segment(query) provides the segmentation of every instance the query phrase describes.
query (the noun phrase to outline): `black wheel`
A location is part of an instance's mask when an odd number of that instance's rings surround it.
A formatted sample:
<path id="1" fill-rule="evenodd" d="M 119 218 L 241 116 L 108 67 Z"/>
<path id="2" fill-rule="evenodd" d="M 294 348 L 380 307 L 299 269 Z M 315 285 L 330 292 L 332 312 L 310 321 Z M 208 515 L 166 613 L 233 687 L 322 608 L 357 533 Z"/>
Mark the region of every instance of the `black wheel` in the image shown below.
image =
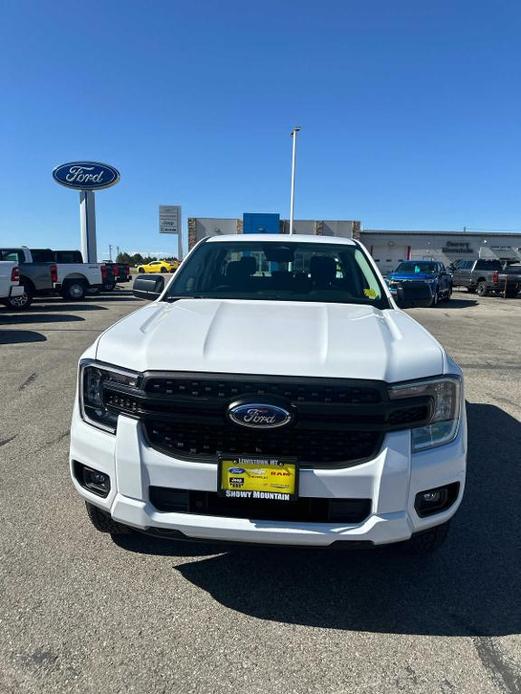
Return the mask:
<path id="1" fill-rule="evenodd" d="M 167 273 L 167 269 L 164 267 L 162 267 L 160 271 L 162 273 Z"/>
<path id="2" fill-rule="evenodd" d="M 21 296 L 10 297 L 5 300 L 5 304 L 10 310 L 17 311 L 22 311 L 28 309 L 32 302 L 33 298 L 32 289 L 27 284 L 23 283 L 22 285 L 24 288 L 24 292 Z"/>
<path id="3" fill-rule="evenodd" d="M 68 280 L 64 285 L 62 291 L 62 297 L 67 300 L 75 301 L 79 301 L 85 298 L 87 288 L 85 282 L 81 280 Z"/>
<path id="4" fill-rule="evenodd" d="M 446 303 L 450 301 L 452 294 L 452 290 L 453 289 L 449 288 L 443 298 L 442 301 Z"/>
<path id="5" fill-rule="evenodd" d="M 477 286 L 476 293 L 481 297 L 487 296 L 488 292 L 488 289 L 485 281 L 480 281 Z"/>
<path id="6" fill-rule="evenodd" d="M 432 297 L 431 302 L 429 306 L 431 307 L 435 307 L 439 301 L 439 298 L 438 289 L 436 289 Z"/>
<path id="7" fill-rule="evenodd" d="M 132 532 L 130 528 L 116 522 L 111 518 L 110 514 L 87 502 L 85 502 L 88 517 L 92 524 L 99 532 L 108 533 L 112 535 L 119 535 L 128 534 Z"/>
<path id="8" fill-rule="evenodd" d="M 145 273 L 145 271 L 143 267 L 138 267 L 137 270 L 137 272 L 141 274 Z"/>
<path id="9" fill-rule="evenodd" d="M 413 555 L 420 555 L 433 552 L 443 545 L 448 535 L 449 527 L 449 522 L 444 523 L 414 535 L 408 541 L 401 543 L 400 548 L 408 554 Z"/>

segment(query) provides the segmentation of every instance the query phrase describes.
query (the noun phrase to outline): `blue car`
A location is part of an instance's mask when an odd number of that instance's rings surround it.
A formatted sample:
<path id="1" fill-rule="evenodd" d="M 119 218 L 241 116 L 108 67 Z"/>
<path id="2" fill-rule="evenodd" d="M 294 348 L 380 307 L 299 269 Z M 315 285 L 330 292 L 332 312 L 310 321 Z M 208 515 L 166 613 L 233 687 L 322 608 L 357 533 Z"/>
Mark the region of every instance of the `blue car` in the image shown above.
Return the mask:
<path id="1" fill-rule="evenodd" d="M 392 295 L 396 297 L 398 286 L 411 282 L 424 284 L 429 286 L 432 296 L 431 306 L 435 306 L 439 301 L 449 301 L 452 293 L 452 276 L 446 269 L 443 263 L 435 261 L 405 261 L 401 262 L 395 270 L 388 275 L 386 280 Z"/>

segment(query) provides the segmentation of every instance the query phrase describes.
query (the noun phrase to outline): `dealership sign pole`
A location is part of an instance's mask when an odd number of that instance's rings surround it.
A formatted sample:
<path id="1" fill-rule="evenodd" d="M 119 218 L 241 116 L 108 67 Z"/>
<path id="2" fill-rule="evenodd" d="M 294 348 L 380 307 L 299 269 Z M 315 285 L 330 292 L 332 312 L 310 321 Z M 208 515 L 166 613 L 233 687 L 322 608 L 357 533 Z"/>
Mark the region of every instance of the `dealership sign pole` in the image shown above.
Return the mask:
<path id="1" fill-rule="evenodd" d="M 84 262 L 93 263 L 97 262 L 95 199 L 94 191 L 110 187 L 116 184 L 120 179 L 120 173 L 113 167 L 104 163 L 85 161 L 65 163 L 55 168 L 52 173 L 54 180 L 63 186 L 81 191 L 80 193 L 81 250 Z"/>
<path id="2" fill-rule="evenodd" d="M 297 134 L 302 128 L 297 126 L 293 128 L 291 132 L 292 142 L 291 176 L 290 205 L 290 217 L 289 234 L 293 234 L 294 229 L 294 211 L 295 189 L 296 163 L 296 146 Z"/>

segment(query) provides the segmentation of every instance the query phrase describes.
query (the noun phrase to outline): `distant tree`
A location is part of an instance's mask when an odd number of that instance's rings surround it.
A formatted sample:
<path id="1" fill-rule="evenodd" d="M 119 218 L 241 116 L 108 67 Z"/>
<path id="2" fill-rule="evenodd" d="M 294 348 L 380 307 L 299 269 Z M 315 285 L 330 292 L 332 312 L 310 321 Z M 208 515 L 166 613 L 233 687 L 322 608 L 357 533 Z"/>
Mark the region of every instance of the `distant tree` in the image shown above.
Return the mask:
<path id="1" fill-rule="evenodd" d="M 126 252 L 121 252 L 117 255 L 115 263 L 127 264 L 131 264 L 132 261 L 132 257 Z"/>
<path id="2" fill-rule="evenodd" d="M 141 265 L 145 263 L 143 256 L 139 253 L 136 253 L 131 256 L 131 264 L 134 266 Z"/>
<path id="3" fill-rule="evenodd" d="M 128 264 L 134 267 L 147 264 L 158 259 L 157 257 L 150 256 L 148 255 L 144 256 L 140 253 L 130 254 L 124 251 L 119 253 L 117 257 L 115 262 Z"/>

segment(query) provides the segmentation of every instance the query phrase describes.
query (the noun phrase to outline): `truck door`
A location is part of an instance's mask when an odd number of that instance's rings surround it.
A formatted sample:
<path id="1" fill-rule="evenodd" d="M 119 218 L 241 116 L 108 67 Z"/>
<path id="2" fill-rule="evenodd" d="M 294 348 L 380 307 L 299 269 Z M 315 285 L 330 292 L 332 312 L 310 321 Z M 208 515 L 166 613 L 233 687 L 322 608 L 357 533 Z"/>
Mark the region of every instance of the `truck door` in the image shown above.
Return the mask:
<path id="1" fill-rule="evenodd" d="M 438 269 L 439 277 L 438 284 L 441 291 L 444 294 L 450 290 L 451 284 L 451 279 L 450 275 L 447 271 L 443 263 L 438 263 Z"/>
<path id="2" fill-rule="evenodd" d="M 472 267 L 474 265 L 474 261 L 465 260 L 459 263 L 453 274 L 453 285 L 458 286 L 469 287 L 470 283 L 470 279 Z"/>

